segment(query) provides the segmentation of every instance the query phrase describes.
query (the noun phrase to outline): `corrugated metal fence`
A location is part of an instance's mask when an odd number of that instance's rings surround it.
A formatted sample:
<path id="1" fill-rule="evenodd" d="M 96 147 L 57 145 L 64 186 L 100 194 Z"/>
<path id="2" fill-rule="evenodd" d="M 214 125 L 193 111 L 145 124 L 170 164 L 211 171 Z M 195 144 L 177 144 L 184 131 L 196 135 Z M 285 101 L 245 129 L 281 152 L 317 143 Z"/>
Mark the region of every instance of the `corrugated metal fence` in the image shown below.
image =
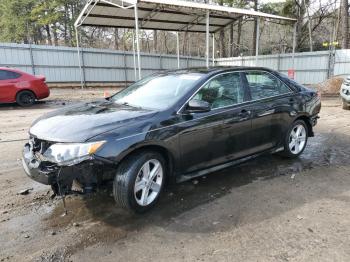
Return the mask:
<path id="1" fill-rule="evenodd" d="M 350 50 L 336 50 L 335 52 L 323 51 L 314 52 L 296 53 L 295 56 L 295 80 L 304 84 L 313 84 L 322 82 L 332 76 L 337 75 L 350 74 Z M 274 69 L 280 72 L 287 74 L 288 70 L 293 68 L 293 58 L 292 54 L 281 54 L 279 55 L 269 55 L 259 56 L 257 65 Z M 238 57 L 217 59 L 215 64 L 225 66 L 256 66 L 256 61 L 255 56 L 250 56 L 246 57 Z"/>
<path id="2" fill-rule="evenodd" d="M 8 66 L 20 69 L 26 72 L 38 75 L 46 75 L 47 82 L 56 83 L 67 83 L 80 82 L 81 78 L 76 48 L 35 45 L 17 44 L 8 44 L 0 43 L 0 66 Z M 103 49 L 81 48 L 81 53 L 82 75 L 85 82 L 90 83 L 121 82 L 135 81 L 133 52 L 114 51 Z M 161 70 L 177 68 L 177 57 L 173 55 L 165 55 L 141 53 L 142 71 L 142 75 L 145 76 Z M 180 59 L 180 68 L 205 66 L 205 59 L 193 57 L 182 57 Z"/>
<path id="3" fill-rule="evenodd" d="M 45 75 L 49 83 L 79 83 L 81 79 L 81 75 L 79 70 L 77 52 L 76 48 L 32 45 L 18 44 L 6 44 L 0 43 L 0 66 L 8 66 L 20 69 L 30 73 Z M 81 49 L 82 77 L 86 83 L 92 83 L 130 82 L 135 80 L 134 69 L 134 60 L 132 52 L 113 51 L 104 49 L 85 49 Z M 350 74 L 350 50 L 338 50 L 333 53 L 326 51 L 299 53 L 295 54 L 295 77 L 298 82 L 306 84 L 312 84 L 321 82 L 334 75 L 345 74 Z M 142 53 L 142 75 L 145 76 L 154 72 L 166 69 L 173 69 L 177 68 L 177 57 L 172 55 L 165 55 Z M 282 54 L 280 55 L 271 55 L 259 56 L 258 62 L 258 66 L 268 67 L 279 71 L 285 73 L 293 67 L 293 61 L 292 54 Z M 240 57 L 217 59 L 215 64 L 222 65 L 255 66 L 255 56 Z M 205 59 L 196 57 L 181 57 L 180 64 L 181 68 L 205 66 Z"/>

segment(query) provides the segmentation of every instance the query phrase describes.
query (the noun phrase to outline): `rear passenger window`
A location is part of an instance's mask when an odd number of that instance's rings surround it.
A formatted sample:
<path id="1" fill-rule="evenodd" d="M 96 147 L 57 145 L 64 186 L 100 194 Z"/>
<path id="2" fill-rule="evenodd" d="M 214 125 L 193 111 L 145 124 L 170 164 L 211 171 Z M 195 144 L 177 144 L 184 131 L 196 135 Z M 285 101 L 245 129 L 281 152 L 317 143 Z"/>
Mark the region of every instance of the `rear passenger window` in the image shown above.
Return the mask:
<path id="1" fill-rule="evenodd" d="M 257 71 L 258 72 L 253 71 L 245 73 L 251 92 L 252 100 L 257 100 L 261 99 L 280 95 L 285 94 L 291 92 L 290 88 L 276 77 L 269 73 L 265 72 Z"/>
<path id="2" fill-rule="evenodd" d="M 205 101 L 210 104 L 212 109 L 220 108 L 235 105 L 244 102 L 244 92 L 241 80 L 240 73 L 234 72 L 232 73 L 226 73 L 215 77 L 211 80 L 199 90 L 197 94 L 193 98 L 193 99 Z"/>
<path id="3" fill-rule="evenodd" d="M 15 72 L 4 70 L 0 70 L 0 80 L 4 80 L 13 79 L 19 78 L 21 75 Z"/>

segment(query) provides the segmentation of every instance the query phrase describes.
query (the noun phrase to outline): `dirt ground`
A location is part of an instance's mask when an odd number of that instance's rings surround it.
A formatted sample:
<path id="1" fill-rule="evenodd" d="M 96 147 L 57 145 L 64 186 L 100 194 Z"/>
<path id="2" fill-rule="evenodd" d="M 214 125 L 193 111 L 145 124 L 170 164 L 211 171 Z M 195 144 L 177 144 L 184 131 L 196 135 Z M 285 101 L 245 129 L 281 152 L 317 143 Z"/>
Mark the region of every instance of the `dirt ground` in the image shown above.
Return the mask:
<path id="1" fill-rule="evenodd" d="M 27 131 L 32 121 L 42 114 L 81 99 L 87 100 L 103 96 L 104 89 L 91 91 L 69 90 L 53 90 L 51 98 L 44 103 L 40 103 L 29 109 L 25 109 L 12 105 L 0 106 L 0 261 L 217 261 L 350 261 L 350 111 L 342 111 L 339 99 L 323 99 L 323 106 L 319 123 L 315 130 L 316 136 L 310 139 L 307 147 L 301 158 L 294 160 L 286 160 L 276 156 L 264 156 L 236 167 L 217 172 L 197 180 L 171 186 L 166 191 L 156 209 L 142 216 L 130 215 L 116 207 L 108 192 L 89 197 L 71 196 L 67 198 L 68 214 L 64 217 L 61 199 L 52 199 L 50 189 L 27 178 L 22 169 L 20 161 L 22 148 L 27 138 Z M 23 189 L 30 189 L 27 195 L 18 194 Z"/>

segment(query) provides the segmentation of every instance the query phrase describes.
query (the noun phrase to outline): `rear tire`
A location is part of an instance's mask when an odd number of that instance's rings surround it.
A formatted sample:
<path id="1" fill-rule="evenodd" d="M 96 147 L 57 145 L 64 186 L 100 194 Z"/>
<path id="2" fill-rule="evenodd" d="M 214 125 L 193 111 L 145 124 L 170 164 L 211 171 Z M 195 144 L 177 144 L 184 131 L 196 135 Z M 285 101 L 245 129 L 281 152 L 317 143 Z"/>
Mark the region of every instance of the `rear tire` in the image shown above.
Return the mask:
<path id="1" fill-rule="evenodd" d="M 289 158 L 295 158 L 302 154 L 307 144 L 308 138 L 308 129 L 306 123 L 302 120 L 298 120 L 294 122 L 293 123 L 286 134 L 284 141 L 284 151 L 280 153 L 283 156 Z"/>
<path id="2" fill-rule="evenodd" d="M 17 104 L 23 107 L 25 107 L 33 105 L 35 103 L 36 97 L 34 93 L 30 91 L 26 90 L 24 91 L 20 91 L 16 96 L 16 100 Z"/>
<path id="3" fill-rule="evenodd" d="M 159 199 L 165 183 L 166 171 L 166 163 L 162 155 L 157 152 L 149 151 L 141 151 L 131 155 L 121 162 L 121 163 L 117 170 L 113 185 L 113 193 L 116 204 L 129 211 L 137 213 L 143 213 L 153 208 Z"/>

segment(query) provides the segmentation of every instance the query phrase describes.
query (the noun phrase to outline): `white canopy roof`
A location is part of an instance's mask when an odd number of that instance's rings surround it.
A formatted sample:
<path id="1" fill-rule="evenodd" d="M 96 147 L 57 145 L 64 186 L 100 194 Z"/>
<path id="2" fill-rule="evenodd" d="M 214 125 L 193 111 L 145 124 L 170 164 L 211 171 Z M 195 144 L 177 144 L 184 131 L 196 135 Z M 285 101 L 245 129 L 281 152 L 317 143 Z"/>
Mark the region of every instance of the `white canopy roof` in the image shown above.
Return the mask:
<path id="1" fill-rule="evenodd" d="M 135 80 L 137 76 L 135 49 L 134 44 L 136 43 L 137 56 L 138 78 L 141 79 L 141 62 L 139 36 L 139 29 L 158 30 L 162 30 L 180 32 L 191 32 L 206 33 L 206 64 L 209 68 L 209 48 L 210 50 L 209 37 L 210 33 L 215 33 L 236 21 L 242 17 L 255 17 L 279 20 L 294 23 L 293 46 L 293 56 L 294 58 L 296 28 L 295 19 L 244 9 L 208 4 L 177 0 L 89 0 L 84 7 L 75 23 L 77 45 L 79 66 L 81 69 L 78 29 L 79 26 L 92 26 L 122 28 L 128 28 L 135 29 L 135 39 L 133 41 Z M 258 19 L 256 34 L 256 65 L 258 61 L 259 39 L 259 21 Z M 177 32 L 177 47 L 178 69 L 180 66 L 179 37 Z M 213 43 L 212 50 L 214 63 L 215 54 L 214 49 L 215 45 Z M 83 78 L 81 73 L 82 88 L 83 86 Z"/>
<path id="2" fill-rule="evenodd" d="M 210 13 L 210 23 L 209 32 L 214 33 L 234 22 L 239 18 L 244 16 L 251 17 L 257 17 L 295 22 L 295 19 L 268 14 L 251 10 L 208 4 L 186 1 L 166 0 L 90 0 L 83 9 L 74 26 L 96 26 L 122 28 L 135 28 L 135 14 L 132 7 L 137 6 L 140 29 L 162 30 L 171 31 L 182 31 L 206 33 L 206 16 L 208 10 Z"/>

